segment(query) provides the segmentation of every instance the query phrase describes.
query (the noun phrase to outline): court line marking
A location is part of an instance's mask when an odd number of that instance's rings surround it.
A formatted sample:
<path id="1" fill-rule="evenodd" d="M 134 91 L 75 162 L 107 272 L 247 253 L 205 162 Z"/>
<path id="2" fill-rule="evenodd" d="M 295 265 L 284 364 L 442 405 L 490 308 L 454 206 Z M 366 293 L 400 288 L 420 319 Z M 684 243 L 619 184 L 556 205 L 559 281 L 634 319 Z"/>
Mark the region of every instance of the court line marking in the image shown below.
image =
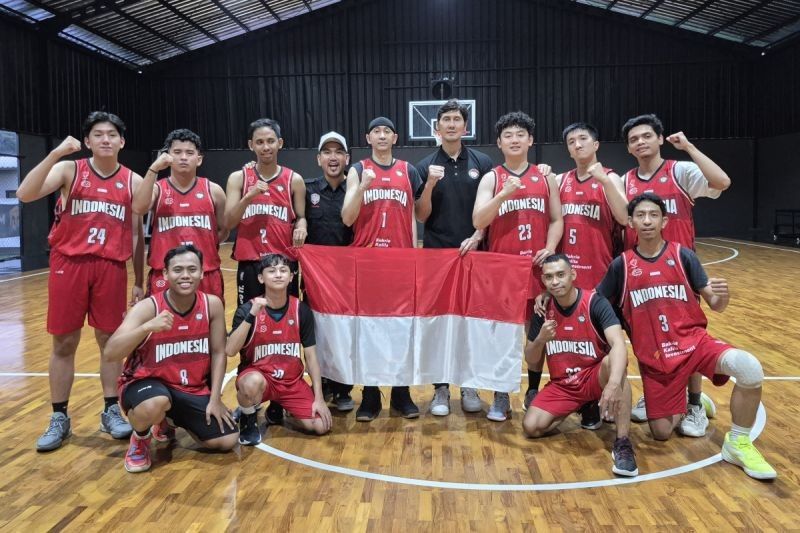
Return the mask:
<path id="1" fill-rule="evenodd" d="M 0 283 L 4 283 L 18 280 L 36 276 L 47 274 L 49 273 L 49 269 L 42 272 L 33 273 L 15 277 L 11 278 L 8 278 L 0 280 Z"/>
<path id="2" fill-rule="evenodd" d="M 699 241 L 695 241 L 700 244 L 708 246 L 727 249 L 732 251 L 734 253 L 730 256 L 719 260 L 703 263 L 701 265 L 706 266 L 726 262 L 734 259 L 739 256 L 739 251 L 736 249 L 731 247 L 706 243 Z"/>
<path id="3" fill-rule="evenodd" d="M 728 261 L 733 259 L 739 255 L 738 250 L 729 247 L 707 243 L 698 240 L 697 243 L 716 247 L 725 248 L 733 251 L 735 253 L 730 257 L 716 261 L 707 263 L 703 263 L 704 266 Z M 713 238 L 708 238 L 728 242 L 763 247 L 771 249 L 782 250 L 794 253 L 800 253 L 800 251 L 792 250 L 788 250 L 778 247 L 767 246 L 735 241 L 731 241 L 723 239 Z M 0 280 L 0 283 L 8 282 L 27 278 L 42 275 L 49 273 L 49 269 L 46 271 L 9 278 Z M 220 267 L 221 270 L 231 272 L 237 272 L 237 270 L 225 267 Z M 220 246 L 232 244 L 227 242 L 225 243 L 221 243 Z"/>
<path id="4" fill-rule="evenodd" d="M 784 247 L 768 245 L 766 244 L 758 244 L 745 241 L 739 241 L 728 239 L 712 237 L 707 237 L 706 239 L 716 240 L 718 241 L 731 243 L 738 244 L 755 247 L 787 252 L 791 253 L 800 254 L 800 250 L 796 250 Z"/>
<path id="5" fill-rule="evenodd" d="M 516 484 L 470 483 L 437 481 L 380 474 L 327 464 L 289 453 L 262 443 L 254 447 L 277 457 L 319 470 L 390 483 L 435 488 L 482 491 L 546 491 L 597 488 L 645 482 L 679 475 L 703 468 L 722 461 L 721 453 L 699 461 L 662 471 L 626 478 L 621 477 L 602 480 L 558 483 Z M 766 425 L 766 411 L 760 402 L 751 436 L 752 441 L 756 440 Z"/>

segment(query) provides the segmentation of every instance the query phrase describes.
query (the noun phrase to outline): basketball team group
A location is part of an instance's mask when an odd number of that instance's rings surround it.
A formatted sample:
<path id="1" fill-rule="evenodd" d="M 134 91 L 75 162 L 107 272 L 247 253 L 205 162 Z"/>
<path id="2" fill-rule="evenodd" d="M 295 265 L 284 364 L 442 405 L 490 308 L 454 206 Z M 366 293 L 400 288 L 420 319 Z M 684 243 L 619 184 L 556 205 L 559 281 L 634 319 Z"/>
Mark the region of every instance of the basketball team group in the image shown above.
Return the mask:
<path id="1" fill-rule="evenodd" d="M 581 121 L 565 127 L 562 138 L 576 167 L 557 174 L 549 165 L 529 163 L 535 125 L 532 118 L 519 110 L 500 117 L 494 127 L 502 164 L 463 144 L 469 110 L 455 99 L 441 105 L 435 124 L 438 148 L 416 165 L 392 157 L 398 131 L 390 118 L 376 117 L 364 131 L 372 155 L 351 165 L 347 140 L 335 131 L 320 136 L 317 159 L 322 176 L 306 179 L 277 161 L 284 142 L 278 122 L 261 118 L 249 125 L 247 143 L 256 160 L 229 175 L 225 189 L 198 174 L 204 157 L 200 136 L 187 129 L 174 130 L 142 177 L 119 163 L 118 156 L 125 143 L 125 124 L 114 113 L 92 112 L 83 125 L 83 141 L 68 136 L 26 175 L 16 193 L 22 203 L 57 194 L 55 221 L 50 233 L 47 329 L 53 340 L 49 363 L 52 416 L 36 447 L 42 453 L 60 448 L 72 434 L 68 403 L 75 372 L 75 356 L 87 314 L 101 354 L 100 373 L 104 402 L 99 429 L 117 439 L 130 439 L 123 466 L 131 473 L 151 468 L 151 446 L 174 439 L 176 428 L 182 428 L 203 448 L 220 451 L 262 442 L 261 410 L 268 424 L 287 424 L 302 432 L 322 435 L 332 430 L 332 410 L 355 410 L 351 384 L 325 379 L 317 356 L 314 312 L 300 297 L 299 261 L 303 244 L 384 248 L 417 247 L 417 223 L 423 224 L 422 248 L 456 248 L 463 254 L 497 253 L 531 258 L 531 309 L 524 352 L 528 373 L 522 428 L 529 438 L 547 437 L 572 413 L 580 414 L 582 428 L 592 430 L 613 422 L 612 471 L 619 476 L 638 476 L 635 448 L 629 437 L 631 421 L 647 423 L 653 439 L 668 440 L 673 433 L 702 438 L 717 409 L 703 390 L 703 375 L 717 387 L 734 378 L 730 404 L 732 423 L 722 445 L 722 458 L 755 479 L 773 479 L 778 475 L 750 441 L 762 393 L 763 369 L 757 357 L 709 335 L 702 300 L 716 313 L 726 310 L 730 297 L 726 279 L 708 277 L 696 254 L 692 208 L 697 198 L 718 198 L 730 185 L 729 175 L 680 132 L 666 136 L 661 121 L 653 114 L 630 118 L 621 133 L 637 165 L 621 177 L 598 161 L 598 130 Z M 232 258 L 237 261 L 237 308 L 231 325 L 226 324 L 219 247 L 236 230 Z M 383 407 L 380 388 L 364 385 L 355 419 L 366 423 L 378 417 Z M 393 412 L 407 419 L 421 416 L 407 386 L 393 386 L 388 401 Z M 235 410 L 221 401 L 227 358 L 239 355 Z M 429 410 L 432 416 L 450 415 L 450 384 L 435 383 Z M 627 334 L 640 370 L 644 394 L 634 405 L 628 375 Z M 501 423 L 512 414 L 509 393 L 494 391 L 486 418 Z M 476 389 L 460 387 L 461 410 L 480 413 L 485 405 Z M 665 160 L 660 153 L 665 140 L 687 156 L 685 161 Z M 127 261 L 133 259 L 134 283 L 129 299 Z M 150 239 L 146 254 L 143 219 L 149 215 Z M 83 146 L 91 152 L 90 158 L 70 160 Z M 550 381 L 540 387 L 545 361 Z"/>

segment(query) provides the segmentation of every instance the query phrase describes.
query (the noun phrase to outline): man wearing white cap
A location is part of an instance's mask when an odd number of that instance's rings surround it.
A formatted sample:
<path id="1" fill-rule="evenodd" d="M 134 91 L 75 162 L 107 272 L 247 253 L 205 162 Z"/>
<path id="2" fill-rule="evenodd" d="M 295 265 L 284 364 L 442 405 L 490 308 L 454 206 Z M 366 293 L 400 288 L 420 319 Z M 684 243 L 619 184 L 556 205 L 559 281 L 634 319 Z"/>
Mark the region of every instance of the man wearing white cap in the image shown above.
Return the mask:
<path id="1" fill-rule="evenodd" d="M 348 246 L 353 240 L 352 229 L 342 222 L 341 212 L 346 192 L 345 176 L 349 160 L 347 143 L 342 135 L 334 131 L 321 135 L 318 148 L 317 162 L 324 174 L 314 179 L 306 180 L 306 215 L 308 223 L 308 234 L 306 242 L 312 244 L 334 246 Z M 353 410 L 354 403 L 350 395 L 353 386 L 323 379 L 323 389 L 332 394 L 337 410 L 341 412 Z"/>

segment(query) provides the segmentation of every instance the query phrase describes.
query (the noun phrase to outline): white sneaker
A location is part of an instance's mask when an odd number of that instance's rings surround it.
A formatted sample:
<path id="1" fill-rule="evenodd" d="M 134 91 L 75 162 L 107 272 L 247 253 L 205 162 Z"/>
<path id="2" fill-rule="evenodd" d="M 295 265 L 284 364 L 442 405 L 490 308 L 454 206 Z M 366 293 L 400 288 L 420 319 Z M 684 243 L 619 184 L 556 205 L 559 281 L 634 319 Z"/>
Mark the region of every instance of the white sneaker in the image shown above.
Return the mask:
<path id="1" fill-rule="evenodd" d="M 511 412 L 509 393 L 495 392 L 494 395 L 494 401 L 487 414 L 487 418 L 490 420 L 499 422 L 506 421 Z"/>
<path id="2" fill-rule="evenodd" d="M 704 408 L 707 418 L 714 418 L 716 414 L 716 406 L 712 399 L 703 391 L 701 394 L 701 403 Z"/>
<path id="3" fill-rule="evenodd" d="M 435 387 L 434 395 L 430 407 L 431 414 L 438 416 L 445 416 L 449 415 L 450 411 L 449 405 L 450 395 L 449 387 L 445 386 Z"/>
<path id="4" fill-rule="evenodd" d="M 480 412 L 482 409 L 482 404 L 476 388 L 461 387 L 461 402 L 462 410 L 469 413 Z"/>
<path id="5" fill-rule="evenodd" d="M 709 422 L 704 408 L 700 406 L 689 404 L 686 414 L 679 426 L 680 433 L 686 436 L 693 437 L 701 437 L 705 435 Z"/>
<path id="6" fill-rule="evenodd" d="M 646 422 L 647 420 L 646 408 L 644 396 L 642 395 L 633 407 L 631 411 L 631 420 L 635 422 Z"/>

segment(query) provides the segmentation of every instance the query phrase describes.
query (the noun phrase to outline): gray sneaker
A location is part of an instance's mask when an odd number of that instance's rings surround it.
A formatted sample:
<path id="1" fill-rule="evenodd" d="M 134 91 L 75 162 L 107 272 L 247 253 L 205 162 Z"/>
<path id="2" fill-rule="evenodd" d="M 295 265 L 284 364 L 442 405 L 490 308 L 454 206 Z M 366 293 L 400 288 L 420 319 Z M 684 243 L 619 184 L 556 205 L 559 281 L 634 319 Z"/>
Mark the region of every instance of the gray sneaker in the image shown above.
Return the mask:
<path id="1" fill-rule="evenodd" d="M 119 405 L 113 405 L 106 411 L 101 413 L 101 417 L 100 431 L 108 433 L 115 439 L 125 439 L 129 438 L 133 430 L 128 421 L 122 416 Z"/>
<path id="2" fill-rule="evenodd" d="M 438 416 L 445 416 L 449 415 L 450 411 L 449 405 L 450 395 L 449 387 L 445 386 L 435 387 L 433 398 L 430 407 L 431 414 Z"/>
<path id="3" fill-rule="evenodd" d="M 41 452 L 54 450 L 58 448 L 62 445 L 64 439 L 71 435 L 71 429 L 70 418 L 61 412 L 56 412 L 51 415 L 49 426 L 43 434 L 37 441 L 37 451 Z"/>
<path id="4" fill-rule="evenodd" d="M 469 413 L 480 412 L 482 409 L 482 404 L 476 388 L 471 388 L 463 387 L 460 389 L 461 393 L 461 402 L 462 410 Z"/>
<path id="5" fill-rule="evenodd" d="M 490 420 L 499 422 L 506 421 L 511 412 L 509 393 L 495 392 L 494 395 L 494 401 L 487 414 L 487 418 Z"/>
<path id="6" fill-rule="evenodd" d="M 524 398 L 523 407 L 523 411 L 527 411 L 533 401 L 538 393 L 538 390 L 532 389 L 527 391 Z"/>

